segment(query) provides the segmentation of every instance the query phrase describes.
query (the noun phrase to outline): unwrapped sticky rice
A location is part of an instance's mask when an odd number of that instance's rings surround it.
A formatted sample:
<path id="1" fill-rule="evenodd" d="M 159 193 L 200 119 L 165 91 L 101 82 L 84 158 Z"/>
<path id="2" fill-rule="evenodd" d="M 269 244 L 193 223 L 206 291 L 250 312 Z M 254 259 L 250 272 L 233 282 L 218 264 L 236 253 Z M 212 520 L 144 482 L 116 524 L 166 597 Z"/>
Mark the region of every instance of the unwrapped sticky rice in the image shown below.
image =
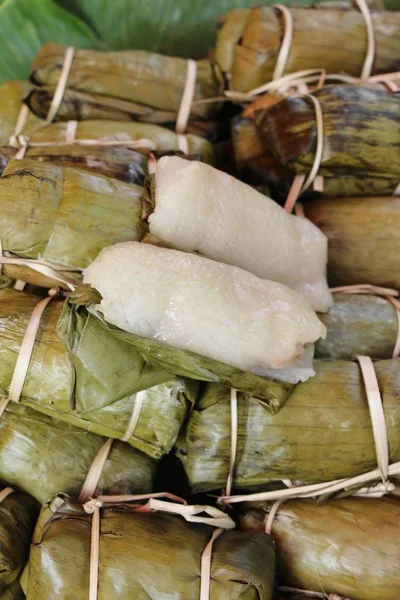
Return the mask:
<path id="1" fill-rule="evenodd" d="M 327 237 L 312 223 L 307 219 L 289 214 L 271 199 L 231 176 L 205 164 L 176 157 L 162 157 L 157 164 L 153 202 L 153 213 L 148 217 L 150 233 L 178 249 L 190 252 L 197 252 L 209 258 L 246 269 L 259 277 L 282 283 L 303 294 L 317 311 L 325 312 L 333 302 L 326 279 L 327 249 Z"/>
<path id="2" fill-rule="evenodd" d="M 313 342 L 325 336 L 326 330 L 307 301 L 298 293 L 279 283 L 263 280 L 244 270 L 196 255 L 136 242 L 125 242 L 104 249 L 84 273 L 84 281 L 96 289 L 102 296 L 99 308 L 107 322 L 127 332 L 177 348 L 194 352 L 260 376 L 291 382 L 304 381 L 314 374 L 312 366 Z"/>

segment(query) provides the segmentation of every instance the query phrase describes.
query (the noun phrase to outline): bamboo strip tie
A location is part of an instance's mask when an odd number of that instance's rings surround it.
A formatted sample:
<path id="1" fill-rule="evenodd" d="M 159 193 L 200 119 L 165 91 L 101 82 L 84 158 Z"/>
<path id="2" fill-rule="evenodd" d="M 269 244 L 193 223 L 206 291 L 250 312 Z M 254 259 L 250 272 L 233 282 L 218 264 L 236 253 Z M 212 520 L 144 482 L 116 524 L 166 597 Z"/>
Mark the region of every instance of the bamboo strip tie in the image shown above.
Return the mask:
<path id="1" fill-rule="evenodd" d="M 30 317 L 20 348 L 18 354 L 10 384 L 8 396 L 4 398 L 0 401 L 0 418 L 6 409 L 9 402 L 11 401 L 18 403 L 20 399 L 27 374 L 33 350 L 40 324 L 43 313 L 50 302 L 58 293 L 58 289 L 53 288 L 48 291 L 48 297 L 40 301 L 34 309 Z"/>
<path id="2" fill-rule="evenodd" d="M 324 124 L 321 104 L 315 96 L 309 94 L 301 95 L 297 94 L 292 97 L 302 97 L 310 99 L 314 106 L 316 122 L 316 133 L 317 141 L 313 164 L 307 180 L 304 175 L 296 175 L 289 192 L 283 208 L 286 212 L 291 213 L 299 196 L 309 188 L 316 178 L 322 161 L 324 148 Z"/>
<path id="3" fill-rule="evenodd" d="M 185 132 L 190 115 L 192 105 L 195 91 L 197 68 L 197 64 L 195 60 L 189 59 L 187 62 L 187 66 L 185 82 L 180 105 L 178 112 L 175 129 L 176 133 L 181 134 Z"/>
<path id="4" fill-rule="evenodd" d="M 376 456 L 378 468 L 372 471 L 353 477 L 340 479 L 316 484 L 291 486 L 287 489 L 241 495 L 226 495 L 219 497 L 218 502 L 225 505 L 241 502 L 262 501 L 276 501 L 276 508 L 274 505 L 274 516 L 284 500 L 294 498 L 315 498 L 322 495 L 341 491 L 352 486 L 358 486 L 381 478 L 383 483 L 358 490 L 353 495 L 368 496 L 384 495 L 395 488 L 388 480 L 389 476 L 400 475 L 400 462 L 389 464 L 389 451 L 387 431 L 381 396 L 373 363 L 370 357 L 364 357 L 358 356 L 357 360 L 360 366 L 360 370 L 365 386 L 373 433 Z M 231 395 L 231 416 L 236 412 L 235 420 L 232 420 L 232 437 L 238 435 L 237 418 L 237 399 Z M 233 479 L 233 470 L 236 457 L 236 446 L 231 446 L 231 453 L 228 480 Z M 272 528 L 272 521 L 267 525 Z"/>
<path id="5" fill-rule="evenodd" d="M 1 491 L 0 494 L 0 503 L 2 503 L 10 494 L 15 493 L 15 491 L 14 489 L 10 487 L 7 487 Z"/>
<path id="6" fill-rule="evenodd" d="M 101 517 L 100 510 L 105 503 L 118 504 L 149 499 L 149 501 L 143 508 L 149 511 L 160 511 L 181 516 L 189 522 L 202 523 L 217 527 L 203 551 L 201 558 L 200 591 L 199 600 L 210 600 L 210 589 L 212 552 L 214 541 L 227 529 L 233 529 L 235 525 L 234 521 L 225 513 L 217 507 L 197 505 L 187 505 L 183 499 L 167 493 L 156 493 L 152 494 L 125 496 L 100 496 L 94 500 L 87 501 L 83 507 L 86 512 L 92 516 L 90 552 L 89 587 L 89 600 L 98 600 L 99 561 L 100 557 L 100 531 Z M 169 498 L 173 503 L 160 500 L 157 498 Z M 198 515 L 203 513 L 210 516 L 204 517 Z"/>
<path id="7" fill-rule="evenodd" d="M 74 57 L 75 51 L 74 47 L 68 46 L 66 50 L 62 67 L 60 75 L 54 95 L 46 118 L 46 123 L 48 124 L 52 122 L 57 114 L 61 105 L 67 84 Z"/>

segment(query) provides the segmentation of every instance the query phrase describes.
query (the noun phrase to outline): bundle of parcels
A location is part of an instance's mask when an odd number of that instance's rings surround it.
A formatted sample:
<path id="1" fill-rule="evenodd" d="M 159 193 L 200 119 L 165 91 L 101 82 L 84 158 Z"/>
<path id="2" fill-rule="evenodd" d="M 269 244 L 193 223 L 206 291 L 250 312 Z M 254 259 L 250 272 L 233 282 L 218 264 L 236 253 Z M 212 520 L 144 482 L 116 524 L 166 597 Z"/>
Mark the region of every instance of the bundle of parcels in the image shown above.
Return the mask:
<path id="1" fill-rule="evenodd" d="M 53 44 L 43 47 L 32 66 L 31 87 L 15 81 L 3 85 L 8 101 L 1 124 L 0 231 L 2 272 L 18 283 L 0 290 L 0 481 L 0 513 L 7 535 L 17 529 L 18 544 L 4 543 L 0 600 L 23 598 L 152 600 L 301 599 L 397 600 L 399 585 L 399 387 L 400 349 L 396 221 L 398 209 L 395 193 L 399 180 L 396 78 L 380 75 L 398 67 L 398 18 L 384 12 L 368 14 L 364 10 L 263 8 L 232 12 L 224 18 L 214 58 L 195 62 L 138 51 L 108 52 L 66 49 Z M 229 98 L 246 106 L 231 124 L 239 175 L 252 186 L 214 168 L 213 144 L 198 135 L 212 131 L 224 88 Z M 335 23 L 334 42 L 343 51 L 314 53 Z M 170 493 L 182 486 L 185 498 Z M 354 51 L 340 41 L 353 39 Z"/>

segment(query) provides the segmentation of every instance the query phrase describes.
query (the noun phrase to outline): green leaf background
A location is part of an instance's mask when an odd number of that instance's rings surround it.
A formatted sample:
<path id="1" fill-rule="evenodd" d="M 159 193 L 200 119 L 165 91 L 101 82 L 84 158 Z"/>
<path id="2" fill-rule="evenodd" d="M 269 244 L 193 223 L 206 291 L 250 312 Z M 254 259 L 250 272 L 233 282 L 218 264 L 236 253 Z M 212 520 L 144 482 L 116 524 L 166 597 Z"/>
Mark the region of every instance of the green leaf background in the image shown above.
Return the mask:
<path id="1" fill-rule="evenodd" d="M 274 0 L 202 0 L 56 0 L 0 0 L 0 43 L 2 59 L 0 63 L 0 81 L 27 78 L 35 54 L 44 43 L 53 42 L 82 48 L 127 49 L 145 49 L 172 55 L 196 58 L 207 54 L 214 44 L 218 17 L 234 8 L 245 8 L 258 4 L 273 4 Z M 313 0 L 280 0 L 283 4 L 308 6 Z M 387 8 L 400 10 L 400 0 L 385 0 Z"/>

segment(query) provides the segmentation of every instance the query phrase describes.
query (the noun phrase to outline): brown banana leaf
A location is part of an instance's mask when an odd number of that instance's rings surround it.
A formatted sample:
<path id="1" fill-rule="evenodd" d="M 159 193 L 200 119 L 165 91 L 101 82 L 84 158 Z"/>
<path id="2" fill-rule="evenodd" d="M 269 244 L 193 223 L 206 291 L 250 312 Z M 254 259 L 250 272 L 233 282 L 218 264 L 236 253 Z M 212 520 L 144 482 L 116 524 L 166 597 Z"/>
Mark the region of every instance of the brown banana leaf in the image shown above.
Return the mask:
<path id="1" fill-rule="evenodd" d="M 59 116 L 65 119 L 100 118 L 116 119 L 119 112 L 128 113 L 131 121 L 137 118 L 156 123 L 175 121 L 178 113 L 187 75 L 187 60 L 139 50 L 130 50 L 115 52 L 106 52 L 87 50 L 76 50 L 68 78 L 68 90 L 59 112 Z M 30 78 L 33 83 L 40 88 L 44 87 L 44 94 L 34 92 L 26 101 L 36 115 L 43 110 L 43 105 L 48 105 L 52 98 L 54 89 L 57 85 L 64 60 L 66 48 L 55 44 L 45 44 L 34 59 Z M 189 119 L 206 119 L 216 114 L 220 107 L 216 102 L 202 102 L 218 96 L 223 92 L 223 79 L 218 67 L 205 58 L 197 61 L 196 81 L 193 101 Z M 86 107 L 95 104 L 94 110 Z"/>
<path id="2" fill-rule="evenodd" d="M 0 481 L 31 495 L 41 504 L 58 492 L 67 492 L 74 496 L 78 495 L 84 483 L 89 470 L 97 454 L 107 439 L 92 433 L 83 431 L 66 423 L 53 419 L 26 406 L 10 402 L 0 421 Z M 99 489 L 107 493 L 151 493 L 155 477 L 157 461 L 124 443 L 118 441 L 113 444 L 99 483 Z"/>
<path id="3" fill-rule="evenodd" d="M 147 157 L 143 154 L 129 148 L 117 147 L 106 147 L 98 146 L 88 147 L 77 145 L 62 145 L 64 146 L 36 147 L 28 147 L 23 158 L 52 164 L 62 167 L 80 169 L 120 180 L 125 182 L 142 186 L 148 172 L 147 165 Z M 8 162 L 13 159 L 16 153 L 15 147 L 1 147 L 0 152 L 0 174 Z"/>
<path id="4" fill-rule="evenodd" d="M 74 169 L 62 168 L 52 164 L 25 159 L 9 162 L 0 180 L 0 206 L 3 214 L 0 225 L 0 237 L 3 251 L 20 258 L 42 260 L 61 270 L 63 276 L 79 279 L 80 271 L 89 265 L 101 249 L 118 241 L 140 240 L 146 230 L 141 220 L 141 198 L 142 188 L 106 177 Z M 51 286 L 60 284 L 25 266 L 4 265 L 4 274 L 37 285 Z"/>
<path id="5" fill-rule="evenodd" d="M 315 361 L 316 375 L 306 382 L 297 384 L 277 415 L 270 415 L 261 401 L 248 394 L 238 394 L 238 445 L 233 476 L 233 487 L 238 490 L 263 490 L 267 484 L 285 479 L 289 479 L 310 484 L 355 476 L 376 469 L 376 456 L 370 414 L 359 364 L 348 361 Z M 186 429 L 178 441 L 177 452 L 182 461 L 193 491 L 207 491 L 225 488 L 228 476 L 231 450 L 231 421 L 230 390 L 216 384 L 207 384 L 204 388 L 189 418 Z M 400 461 L 400 406 L 398 399 L 400 392 L 400 358 L 376 362 L 375 366 L 387 425 L 390 462 Z"/>
<path id="6" fill-rule="evenodd" d="M 353 600 L 397 600 L 399 596 L 400 582 L 400 501 L 393 498 L 353 498 L 329 500 L 321 505 L 304 499 L 285 502 L 279 509 L 272 526 L 272 535 L 276 543 L 278 582 L 288 586 L 318 592 L 324 592 L 331 599 L 344 597 Z M 251 532 L 264 530 L 267 507 L 246 505 L 241 511 L 238 518 L 242 531 Z"/>
<path id="7" fill-rule="evenodd" d="M 400 271 L 399 266 L 400 244 L 399 234 L 400 224 L 400 199 L 392 196 L 380 197 L 367 197 L 318 199 L 304 204 L 305 215 L 328 236 L 328 279 L 331 285 L 347 285 L 367 282 L 376 285 L 400 288 Z"/>
<path id="8" fill-rule="evenodd" d="M 361 10 L 340 10 L 326 6 L 322 8 L 290 8 L 293 24 L 293 37 L 284 74 L 310 69 L 322 68 L 328 73 L 340 73 L 344 71 L 351 76 L 360 77 L 368 48 L 365 22 Z M 281 11 L 271 5 L 245 10 L 232 11 L 226 14 L 219 29 L 215 54 L 216 60 L 223 72 L 229 76 L 231 88 L 236 91 L 247 92 L 272 80 L 285 28 L 285 17 Z M 371 12 L 376 46 L 372 74 L 392 72 L 400 70 L 400 15 L 387 11 Z"/>
<path id="9" fill-rule="evenodd" d="M 392 195 L 400 182 L 400 161 L 399 157 L 400 135 L 400 99 L 394 94 L 381 88 L 356 85 L 329 85 L 313 94 L 320 104 L 323 113 L 324 149 L 318 174 L 324 178 L 324 196 L 377 196 Z M 239 169 L 243 178 L 256 185 L 267 184 L 276 200 L 284 202 L 295 174 L 309 175 L 314 162 L 317 138 L 315 107 L 308 97 L 291 96 L 269 107 L 255 110 L 255 119 L 238 117 L 238 122 L 233 122 L 235 150 Z M 260 154 L 260 144 L 264 150 Z M 253 143 L 258 135 L 259 141 Z"/>
<path id="10" fill-rule="evenodd" d="M 255 397 L 262 398 L 264 407 L 273 413 L 277 412 L 290 394 L 294 385 L 288 383 L 275 381 L 258 376 L 187 350 L 182 350 L 145 338 L 124 331 L 107 323 L 100 312 L 95 307 L 101 300 L 99 293 L 88 285 L 82 285 L 74 292 L 70 294 L 64 304 L 63 312 L 58 325 L 58 331 L 60 336 L 69 348 L 73 348 L 74 334 L 77 322 L 81 331 L 84 323 L 95 321 L 97 326 L 101 326 L 103 343 L 110 349 L 116 344 L 123 343 L 126 348 L 130 346 L 136 350 L 148 365 L 160 367 L 178 375 L 201 381 L 215 381 L 248 393 L 253 393 Z"/>
<path id="11" fill-rule="evenodd" d="M 29 547 L 39 511 L 39 506 L 33 498 L 27 495 L 18 493 L 10 493 L 0 504 L 0 600 L 6 600 L 17 599 L 19 590 L 19 577 L 29 556 Z"/>
<path id="12" fill-rule="evenodd" d="M 102 326 L 93 318 L 83 317 L 78 313 L 72 327 L 65 335 L 70 354 L 57 335 L 57 324 L 63 308 L 63 302 L 55 298 L 48 306 L 43 314 L 20 400 L 22 404 L 63 422 L 100 435 L 121 439 L 127 430 L 137 399 L 137 393 L 141 392 L 142 405 L 136 426 L 127 441 L 130 445 L 155 458 L 159 458 L 171 450 L 197 393 L 197 383 L 176 377 L 157 367 L 150 368 L 133 347 L 113 340 L 107 344 Z M 8 393 L 17 357 L 30 316 L 39 299 L 31 294 L 9 289 L 0 292 L 0 390 L 4 395 Z"/>
<path id="13" fill-rule="evenodd" d="M 164 600 L 169 597 L 178 600 L 200 598 L 201 556 L 213 533 L 211 526 L 188 523 L 178 515 L 136 512 L 133 507 L 124 507 L 102 509 L 100 523 L 100 551 L 98 589 L 98 598 L 114 598 L 117 590 L 118 600 Z M 87 600 L 89 585 L 91 518 L 81 507 L 59 497 L 43 507 L 32 542 L 26 592 L 28 600 Z M 273 542 L 268 534 L 256 532 L 248 535 L 233 529 L 222 533 L 212 546 L 209 600 L 271 600 L 275 562 Z"/>
<path id="14" fill-rule="evenodd" d="M 347 295 L 333 294 L 334 303 L 327 312 L 318 316 L 327 328 L 327 336 L 325 340 L 320 339 L 316 342 L 315 351 L 315 358 L 352 360 L 358 355 L 366 355 L 379 359 L 391 358 L 395 348 L 399 326 L 397 312 L 393 305 L 383 297 L 370 295 L 357 294 Z"/>

